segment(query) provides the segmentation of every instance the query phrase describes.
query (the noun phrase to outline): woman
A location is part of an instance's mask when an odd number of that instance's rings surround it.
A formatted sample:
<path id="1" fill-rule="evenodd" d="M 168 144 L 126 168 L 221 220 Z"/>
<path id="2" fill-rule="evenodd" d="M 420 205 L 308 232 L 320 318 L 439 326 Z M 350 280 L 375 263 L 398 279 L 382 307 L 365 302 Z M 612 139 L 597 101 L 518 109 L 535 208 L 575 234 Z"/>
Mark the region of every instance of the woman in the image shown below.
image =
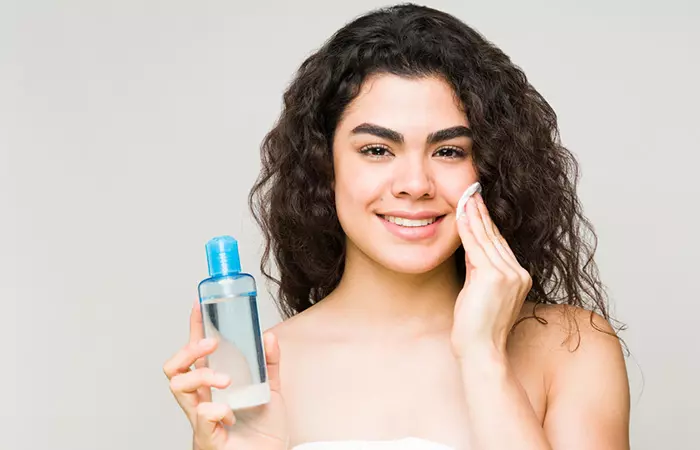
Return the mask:
<path id="1" fill-rule="evenodd" d="M 201 360 L 214 349 L 202 336 L 198 307 L 192 310 L 191 341 L 163 367 L 175 396 L 193 425 L 195 449 L 263 449 L 408 448 L 429 449 L 628 449 L 629 393 L 623 354 L 606 309 L 604 293 L 592 259 L 594 246 L 584 240 L 592 231 L 581 210 L 575 189 L 577 162 L 559 142 L 555 113 L 508 57 L 456 18 L 431 8 L 403 5 L 371 12 L 344 27 L 304 63 L 285 94 L 281 118 L 262 145 L 262 173 L 251 194 L 251 205 L 267 239 L 263 269 L 266 274 L 270 258 L 279 270 L 279 306 L 286 320 L 264 334 L 272 394 L 270 404 L 233 414 L 227 406 L 209 402 L 210 387 L 223 388 L 231 381 L 202 367 Z M 484 193 L 473 195 L 460 219 L 456 208 L 463 191 L 478 180 Z"/>

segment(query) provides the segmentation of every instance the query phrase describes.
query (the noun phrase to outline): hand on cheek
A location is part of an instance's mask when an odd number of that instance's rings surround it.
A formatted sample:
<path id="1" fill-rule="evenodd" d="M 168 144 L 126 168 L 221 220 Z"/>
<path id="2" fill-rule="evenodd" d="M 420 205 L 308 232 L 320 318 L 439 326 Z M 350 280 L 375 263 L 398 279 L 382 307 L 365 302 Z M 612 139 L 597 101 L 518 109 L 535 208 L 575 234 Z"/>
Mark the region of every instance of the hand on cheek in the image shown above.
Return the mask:
<path id="1" fill-rule="evenodd" d="M 466 213 L 457 222 L 458 231 L 465 251 L 466 279 L 464 287 L 460 293 L 456 302 L 452 335 L 453 350 L 458 357 L 466 357 L 471 351 L 480 351 L 486 348 L 504 353 L 508 334 L 518 316 L 523 303 L 531 286 L 531 278 L 527 271 L 520 266 L 507 243 L 493 223 L 481 195 L 477 192 L 466 203 Z"/>

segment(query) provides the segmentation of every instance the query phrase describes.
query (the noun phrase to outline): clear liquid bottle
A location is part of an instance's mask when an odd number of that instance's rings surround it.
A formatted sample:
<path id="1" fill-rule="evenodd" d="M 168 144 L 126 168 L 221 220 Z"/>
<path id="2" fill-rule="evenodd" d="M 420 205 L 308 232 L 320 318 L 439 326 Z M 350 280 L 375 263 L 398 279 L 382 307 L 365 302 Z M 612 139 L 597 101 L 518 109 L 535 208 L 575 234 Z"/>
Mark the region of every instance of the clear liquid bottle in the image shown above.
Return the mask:
<path id="1" fill-rule="evenodd" d="M 260 405 L 269 402 L 270 395 L 263 344 L 256 299 L 257 295 L 256 282 L 252 275 L 241 272 L 241 268 L 237 241 L 229 236 L 221 236 L 211 239 L 206 245 L 206 252 L 210 277 L 202 281 L 198 287 L 205 337 L 215 339 L 218 343 L 216 350 L 207 357 L 207 366 L 216 372 L 227 374 L 231 379 L 231 384 L 225 389 L 212 388 L 212 402 L 228 404 L 233 410 Z"/>

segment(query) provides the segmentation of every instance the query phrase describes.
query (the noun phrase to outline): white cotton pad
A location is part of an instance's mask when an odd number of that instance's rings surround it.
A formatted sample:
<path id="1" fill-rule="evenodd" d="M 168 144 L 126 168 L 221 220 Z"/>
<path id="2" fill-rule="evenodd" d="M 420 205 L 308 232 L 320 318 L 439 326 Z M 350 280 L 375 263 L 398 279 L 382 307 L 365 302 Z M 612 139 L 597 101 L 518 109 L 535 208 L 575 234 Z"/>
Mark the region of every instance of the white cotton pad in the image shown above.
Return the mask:
<path id="1" fill-rule="evenodd" d="M 458 203 L 456 210 L 456 216 L 458 220 L 465 214 L 465 207 L 468 200 L 471 196 L 478 192 L 480 193 L 482 190 L 481 186 L 479 182 L 475 182 L 475 183 L 469 186 L 465 191 L 461 197 Z"/>

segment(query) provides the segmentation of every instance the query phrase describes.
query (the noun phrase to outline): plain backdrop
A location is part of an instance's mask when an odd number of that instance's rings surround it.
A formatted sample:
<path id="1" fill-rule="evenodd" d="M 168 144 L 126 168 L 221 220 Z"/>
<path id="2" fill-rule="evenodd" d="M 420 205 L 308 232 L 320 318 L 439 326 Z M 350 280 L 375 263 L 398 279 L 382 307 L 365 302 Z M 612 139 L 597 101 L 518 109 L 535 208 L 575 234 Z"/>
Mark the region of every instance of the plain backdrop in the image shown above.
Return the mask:
<path id="1" fill-rule="evenodd" d="M 280 320 L 258 271 L 262 238 L 247 209 L 247 194 L 259 170 L 259 143 L 279 114 L 282 93 L 299 64 L 339 27 L 363 12 L 386 4 L 372 1 L 176 1 L 0 0 L 0 358 L 0 449 L 189 449 L 190 427 L 170 394 L 161 364 L 187 341 L 189 309 L 196 298 L 196 284 L 206 276 L 204 241 L 217 234 L 232 234 L 240 240 L 243 266 L 259 279 L 262 322 L 266 329 Z M 632 444 L 634 449 L 690 449 L 700 443 L 700 367 L 698 345 L 698 198 L 700 5 L 691 1 L 428 1 L 460 18 L 505 50 L 558 112 L 563 142 L 578 156 L 582 169 L 580 197 L 600 236 L 598 262 L 612 298 L 614 316 L 629 326 L 622 335 L 631 350 L 628 366 L 632 392 Z"/>

